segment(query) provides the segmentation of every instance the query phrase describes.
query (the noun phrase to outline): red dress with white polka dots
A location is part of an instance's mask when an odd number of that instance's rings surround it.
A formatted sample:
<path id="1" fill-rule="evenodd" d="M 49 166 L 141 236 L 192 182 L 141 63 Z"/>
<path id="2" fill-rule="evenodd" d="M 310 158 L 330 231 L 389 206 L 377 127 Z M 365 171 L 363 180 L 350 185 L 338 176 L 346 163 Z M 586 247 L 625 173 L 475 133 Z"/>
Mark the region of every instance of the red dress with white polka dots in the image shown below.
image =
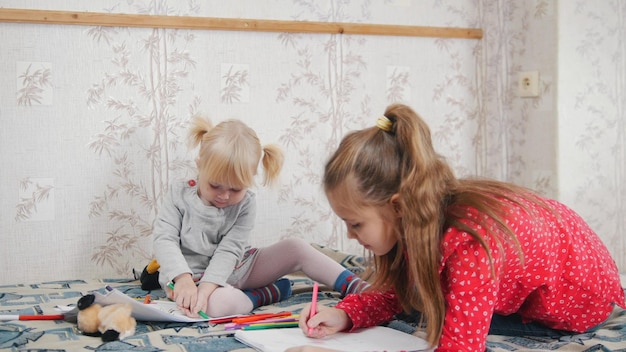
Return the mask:
<path id="1" fill-rule="evenodd" d="M 484 351 L 491 318 L 494 313 L 505 315 L 518 312 L 526 322 L 535 321 L 555 329 L 583 332 L 605 321 L 616 305 L 626 308 L 618 270 L 606 247 L 600 239 L 576 213 L 564 205 L 552 200 L 543 200 L 555 209 L 555 213 L 533 204 L 526 204 L 533 216 L 509 203 L 507 224 L 517 236 L 524 257 L 519 256 L 516 243 L 504 240 L 501 247 L 493 236 L 487 236 L 484 226 L 490 226 L 490 220 L 471 208 L 466 209 L 468 216 L 464 223 L 474 229 L 487 241 L 493 258 L 492 267 L 486 251 L 471 235 L 457 228 L 449 228 L 445 231 L 441 244 L 440 278 L 446 303 L 446 309 L 443 332 L 436 351 Z M 353 323 L 353 329 L 376 325 L 389 320 L 402 309 L 394 292 L 378 293 L 370 292 L 357 295 L 349 295 L 336 306 L 347 312 Z M 492 268 L 496 274 L 496 280 L 492 278 Z M 500 237 L 505 235 L 498 231 Z"/>

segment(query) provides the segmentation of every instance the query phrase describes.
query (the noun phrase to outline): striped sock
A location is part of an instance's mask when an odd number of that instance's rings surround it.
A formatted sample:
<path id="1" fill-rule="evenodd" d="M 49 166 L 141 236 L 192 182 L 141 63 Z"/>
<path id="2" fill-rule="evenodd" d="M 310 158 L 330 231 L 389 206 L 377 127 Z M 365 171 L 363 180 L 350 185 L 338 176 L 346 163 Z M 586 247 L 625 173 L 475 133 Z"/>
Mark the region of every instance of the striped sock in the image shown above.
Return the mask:
<path id="1" fill-rule="evenodd" d="M 349 294 L 361 292 L 370 286 L 367 282 L 361 279 L 356 275 L 349 270 L 345 269 L 338 277 L 334 285 L 334 290 L 340 292 L 340 296 L 344 297 Z"/>
<path id="2" fill-rule="evenodd" d="M 254 310 L 260 306 L 269 305 L 280 301 L 290 297 L 292 293 L 290 280 L 286 278 L 282 278 L 271 284 L 262 288 L 252 289 L 248 289 L 243 291 L 252 302 Z"/>

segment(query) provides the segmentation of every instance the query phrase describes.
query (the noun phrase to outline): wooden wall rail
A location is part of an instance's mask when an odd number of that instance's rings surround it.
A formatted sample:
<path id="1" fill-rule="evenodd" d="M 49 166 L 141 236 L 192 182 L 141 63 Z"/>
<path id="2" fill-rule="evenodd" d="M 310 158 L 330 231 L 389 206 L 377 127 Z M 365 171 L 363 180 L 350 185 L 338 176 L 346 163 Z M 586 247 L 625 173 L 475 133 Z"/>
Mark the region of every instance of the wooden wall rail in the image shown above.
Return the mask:
<path id="1" fill-rule="evenodd" d="M 349 34 L 400 36 L 433 37 L 470 39 L 481 39 L 483 34 L 481 29 L 471 28 L 436 27 L 348 23 L 326 22 L 292 21 L 249 19 L 146 15 L 61 11 L 18 9 L 0 8 L 0 22 L 100 26 L 166 28 L 213 30 L 283 32 Z"/>

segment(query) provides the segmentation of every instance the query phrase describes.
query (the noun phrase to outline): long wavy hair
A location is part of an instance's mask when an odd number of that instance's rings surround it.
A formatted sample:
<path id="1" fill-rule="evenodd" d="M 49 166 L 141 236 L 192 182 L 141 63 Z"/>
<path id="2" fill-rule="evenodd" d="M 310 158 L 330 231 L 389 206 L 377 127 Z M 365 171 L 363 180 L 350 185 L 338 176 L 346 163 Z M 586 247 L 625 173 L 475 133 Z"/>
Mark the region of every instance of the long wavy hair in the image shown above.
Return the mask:
<path id="1" fill-rule="evenodd" d="M 444 230 L 449 227 L 456 227 L 469 233 L 485 248 L 491 261 L 491 255 L 486 240 L 461 221 L 467 216 L 463 209 L 471 207 L 486 215 L 496 225 L 486 227 L 500 246 L 502 240 L 510 241 L 520 249 L 515 235 L 503 220 L 505 209 L 501 200 L 505 199 L 526 209 L 523 199 L 546 206 L 528 190 L 511 184 L 485 179 L 457 179 L 448 163 L 433 148 L 429 126 L 409 106 L 395 103 L 387 108 L 384 115 L 392 123 L 387 131 L 376 126 L 353 132 L 344 137 L 338 148 L 326 164 L 323 183 L 326 194 L 348 188 L 354 190 L 343 202 L 351 202 L 347 206 L 357 209 L 361 207 L 379 207 L 389 203 L 393 195 L 399 194 L 400 217 L 381 213 L 384 220 L 394 225 L 397 242 L 392 250 L 382 256 L 374 256 L 371 281 L 373 288 L 383 289 L 394 288 L 406 313 L 419 311 L 426 330 L 427 340 L 432 346 L 437 345 L 442 333 L 446 307 L 439 274 L 441 255 L 441 241 Z"/>
<path id="2" fill-rule="evenodd" d="M 263 185 L 273 185 L 277 180 L 284 161 L 284 156 L 280 147 L 272 144 L 262 146 L 256 133 L 242 121 L 234 119 L 225 120 L 214 126 L 208 119 L 197 116 L 193 119 L 188 137 L 189 146 L 193 148 L 200 144 L 197 160 L 198 171 L 209 180 L 237 188 L 248 188 L 254 185 L 260 161 L 264 170 Z"/>

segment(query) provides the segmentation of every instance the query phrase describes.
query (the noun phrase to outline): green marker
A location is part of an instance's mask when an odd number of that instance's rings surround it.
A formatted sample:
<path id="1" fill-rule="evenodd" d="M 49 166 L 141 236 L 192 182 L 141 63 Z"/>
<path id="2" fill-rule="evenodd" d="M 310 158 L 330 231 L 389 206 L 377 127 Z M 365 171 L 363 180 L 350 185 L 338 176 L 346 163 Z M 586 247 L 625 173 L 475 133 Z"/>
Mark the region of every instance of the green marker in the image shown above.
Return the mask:
<path id="1" fill-rule="evenodd" d="M 204 312 L 201 310 L 197 313 L 204 319 L 210 319 L 208 315 Z M 174 285 L 171 281 L 167 283 L 167 287 L 171 289 L 173 292 L 174 288 Z"/>
<path id="2" fill-rule="evenodd" d="M 299 327 L 298 322 L 278 322 L 274 323 L 269 323 L 255 324 L 243 326 L 241 329 L 244 330 L 256 330 L 269 329 L 282 328 L 286 328 Z"/>
<path id="3" fill-rule="evenodd" d="M 206 313 L 201 310 L 199 311 L 198 312 L 198 316 L 199 314 L 202 318 L 206 319 L 209 319 L 209 317 Z"/>

